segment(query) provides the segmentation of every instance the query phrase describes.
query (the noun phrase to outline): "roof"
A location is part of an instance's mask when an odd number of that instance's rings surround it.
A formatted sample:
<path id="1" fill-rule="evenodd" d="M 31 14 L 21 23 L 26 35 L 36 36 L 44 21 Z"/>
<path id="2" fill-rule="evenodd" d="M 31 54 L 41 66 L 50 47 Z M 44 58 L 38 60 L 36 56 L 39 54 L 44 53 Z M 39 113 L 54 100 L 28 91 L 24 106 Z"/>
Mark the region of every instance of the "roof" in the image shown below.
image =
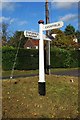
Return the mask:
<path id="1" fill-rule="evenodd" d="M 39 40 L 36 40 L 30 39 L 28 40 L 27 40 L 24 46 L 24 48 L 29 47 L 34 47 L 39 46 Z"/>
<path id="2" fill-rule="evenodd" d="M 36 46 L 40 45 L 39 44 L 39 40 L 32 40 L 33 44 Z"/>

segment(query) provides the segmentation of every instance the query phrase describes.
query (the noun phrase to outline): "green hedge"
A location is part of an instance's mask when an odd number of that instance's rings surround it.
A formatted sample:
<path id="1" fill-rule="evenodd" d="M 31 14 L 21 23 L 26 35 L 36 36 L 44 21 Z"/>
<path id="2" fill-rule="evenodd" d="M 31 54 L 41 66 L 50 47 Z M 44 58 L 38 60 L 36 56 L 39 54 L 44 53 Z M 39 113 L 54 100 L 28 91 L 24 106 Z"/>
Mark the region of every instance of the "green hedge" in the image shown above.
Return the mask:
<path id="1" fill-rule="evenodd" d="M 79 57 L 80 59 L 79 51 L 77 50 L 69 50 L 58 48 L 55 49 L 55 47 L 51 52 L 51 67 L 58 68 L 68 68 L 69 67 L 70 68 L 75 67 L 79 67 L 80 66 Z"/>
<path id="2" fill-rule="evenodd" d="M 67 49 L 53 48 L 55 49 L 51 50 L 51 67 L 55 68 L 59 68 L 74 67 L 80 67 L 80 61 L 79 63 L 80 55 L 78 50 L 65 50 Z M 38 69 L 39 63 L 39 59 L 38 52 L 39 54 L 38 50 L 31 50 L 23 49 L 19 49 L 19 50 L 16 61 L 15 68 L 15 69 L 20 70 Z M 16 49 L 9 47 L 4 47 L 2 50 L 2 66 L 3 70 L 11 70 L 13 66 L 17 49 Z"/>
<path id="3" fill-rule="evenodd" d="M 20 70 L 38 69 L 38 60 L 39 62 L 38 57 L 38 51 L 36 50 L 31 50 L 23 49 L 19 49 L 19 50 L 16 61 L 15 68 L 15 69 L 19 70 L 22 69 Z M 17 51 L 17 49 L 9 48 L 3 48 L 2 51 L 2 66 L 3 70 L 11 70 L 13 66 L 15 60 L 15 56 Z"/>

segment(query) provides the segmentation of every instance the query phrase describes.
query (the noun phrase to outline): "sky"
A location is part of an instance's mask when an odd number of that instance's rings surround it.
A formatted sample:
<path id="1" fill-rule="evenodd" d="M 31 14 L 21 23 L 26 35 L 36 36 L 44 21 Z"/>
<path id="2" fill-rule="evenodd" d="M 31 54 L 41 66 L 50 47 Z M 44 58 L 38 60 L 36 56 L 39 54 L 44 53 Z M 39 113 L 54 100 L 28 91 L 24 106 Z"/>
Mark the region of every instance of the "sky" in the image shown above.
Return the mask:
<path id="1" fill-rule="evenodd" d="M 3 22 L 5 22 L 9 24 L 8 29 L 10 33 L 11 34 L 12 34 L 16 31 L 24 31 L 26 30 L 38 32 L 39 31 L 39 27 L 38 22 L 40 20 L 44 20 L 44 25 L 45 23 L 45 2 L 21 2 L 20 0 L 16 2 L 9 2 L 9 0 L 6 2 L 3 0 L 2 5 L 1 4 L 0 2 L 0 23 Z M 53 1 L 49 2 L 49 21 L 50 23 L 62 21 L 64 22 L 64 26 L 61 28 L 60 29 L 64 31 L 65 27 L 70 24 L 74 26 L 77 31 L 78 27 L 78 2 L 60 2 L 58 1 L 56 2 L 52 0 Z M 2 10 L 1 8 L 2 7 Z"/>

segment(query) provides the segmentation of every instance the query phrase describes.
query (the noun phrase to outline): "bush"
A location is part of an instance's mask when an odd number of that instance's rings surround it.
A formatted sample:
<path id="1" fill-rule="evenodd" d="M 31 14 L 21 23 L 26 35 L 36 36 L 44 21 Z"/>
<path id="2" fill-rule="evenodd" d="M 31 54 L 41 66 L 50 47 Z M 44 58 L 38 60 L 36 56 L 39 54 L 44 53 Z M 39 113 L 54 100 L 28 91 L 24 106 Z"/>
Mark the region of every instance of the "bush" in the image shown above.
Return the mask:
<path id="1" fill-rule="evenodd" d="M 13 66 L 15 56 L 16 52 L 16 49 L 15 49 L 4 47 L 2 50 L 2 66 L 3 70 L 11 70 Z"/>
<path id="2" fill-rule="evenodd" d="M 33 49 L 29 50 L 25 49 L 19 49 L 19 51 L 17 57 L 16 62 L 15 61 L 15 56 L 17 51 L 18 50 L 12 47 L 3 47 L 2 50 L 2 66 L 3 70 L 11 70 L 13 66 L 14 62 L 16 63 L 15 66 L 15 69 L 20 70 L 25 70 L 38 69 L 39 63 L 39 57 L 38 53 L 39 54 L 38 50 Z M 51 67 L 54 68 L 63 68 L 70 67 L 68 68 L 73 67 L 80 67 L 80 63 L 79 61 L 80 57 L 79 50 L 69 50 L 58 48 L 53 48 L 51 51 Z"/>
<path id="3" fill-rule="evenodd" d="M 16 67 L 13 69 L 22 70 L 26 69 L 24 70 L 34 69 L 38 69 L 38 60 L 39 62 L 38 57 L 38 50 L 34 50 L 20 49 L 19 50 L 16 61 L 15 61 L 15 57 L 16 55 L 17 49 L 9 48 L 3 48 L 2 51 L 2 66 L 3 70 L 11 70 L 13 66 L 14 62 L 16 63 L 15 66 Z"/>
<path id="4" fill-rule="evenodd" d="M 38 69 L 38 60 L 39 62 L 38 57 L 38 50 L 30 50 L 24 49 L 20 49 L 19 52 L 17 59 L 16 69 L 26 69 L 24 70 L 30 69 L 28 70 L 33 69 Z"/>
<path id="5" fill-rule="evenodd" d="M 79 63 L 80 65 L 79 60 L 80 57 L 79 56 L 79 51 L 75 50 L 69 50 L 58 48 L 54 48 L 51 52 L 51 67 L 56 68 L 65 68 L 69 67 L 69 68 L 73 67 L 77 67 L 80 66 Z"/>

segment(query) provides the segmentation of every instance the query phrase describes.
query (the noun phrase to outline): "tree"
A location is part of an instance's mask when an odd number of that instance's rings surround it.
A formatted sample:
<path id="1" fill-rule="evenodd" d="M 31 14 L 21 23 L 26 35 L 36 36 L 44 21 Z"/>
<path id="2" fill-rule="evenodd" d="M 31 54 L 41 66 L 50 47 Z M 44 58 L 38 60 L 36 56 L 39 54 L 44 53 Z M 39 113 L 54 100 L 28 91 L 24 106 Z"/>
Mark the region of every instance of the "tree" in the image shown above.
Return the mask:
<path id="1" fill-rule="evenodd" d="M 8 34 L 8 30 L 7 32 L 9 24 L 8 23 L 4 23 L 3 21 L 2 26 L 2 46 L 3 46 L 7 44 Z"/>
<path id="2" fill-rule="evenodd" d="M 77 36 L 78 42 L 79 44 L 80 42 L 80 31 L 78 29 L 75 34 L 76 38 Z"/>
<path id="3" fill-rule="evenodd" d="M 66 26 L 65 31 L 64 30 L 65 35 L 75 35 L 75 29 L 72 25 L 68 24 L 70 25 Z"/>
<path id="4" fill-rule="evenodd" d="M 55 39 L 52 40 L 51 45 L 54 46 L 61 47 L 62 48 L 66 48 L 73 47 L 75 43 L 73 40 L 73 36 L 72 35 L 68 35 L 66 36 L 64 32 L 58 29 L 54 29 L 56 30 L 52 30 L 51 33 L 52 34 L 56 34 L 56 35 Z"/>
<path id="5" fill-rule="evenodd" d="M 53 34 L 64 34 L 64 32 L 63 32 L 59 29 L 53 29 L 55 30 L 51 30 L 50 35 Z"/>
<path id="6" fill-rule="evenodd" d="M 55 39 L 55 40 L 52 41 L 52 45 L 63 48 L 71 47 L 73 43 L 73 40 L 71 36 L 66 36 L 63 34 L 58 34 Z"/>
<path id="7" fill-rule="evenodd" d="M 11 36 L 9 42 L 8 40 L 8 45 L 11 46 L 16 47 L 16 49 L 19 45 L 20 43 L 20 48 L 23 48 L 25 43 L 27 39 L 28 38 L 25 38 L 23 31 L 16 31 L 12 37 Z"/>

